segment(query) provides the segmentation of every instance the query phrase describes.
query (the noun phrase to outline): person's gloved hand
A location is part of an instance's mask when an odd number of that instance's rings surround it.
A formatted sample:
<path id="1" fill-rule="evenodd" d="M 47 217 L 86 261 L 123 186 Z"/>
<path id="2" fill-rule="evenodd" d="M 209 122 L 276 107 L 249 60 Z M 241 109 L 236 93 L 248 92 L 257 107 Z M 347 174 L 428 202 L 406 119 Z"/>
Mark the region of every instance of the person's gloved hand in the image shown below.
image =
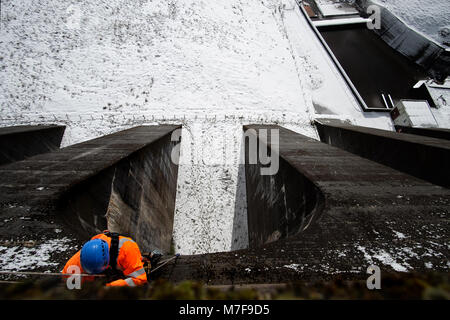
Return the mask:
<path id="1" fill-rule="evenodd" d="M 157 264 L 161 258 L 162 257 L 162 253 L 158 250 L 153 250 L 150 255 L 150 262 L 153 269 Z"/>

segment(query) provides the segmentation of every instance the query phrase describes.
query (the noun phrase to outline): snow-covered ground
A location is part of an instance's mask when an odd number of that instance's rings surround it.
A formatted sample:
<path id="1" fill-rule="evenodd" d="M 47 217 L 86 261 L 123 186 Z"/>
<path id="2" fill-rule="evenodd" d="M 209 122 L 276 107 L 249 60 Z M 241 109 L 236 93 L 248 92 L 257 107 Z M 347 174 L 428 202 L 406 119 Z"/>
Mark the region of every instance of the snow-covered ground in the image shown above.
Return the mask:
<path id="1" fill-rule="evenodd" d="M 171 0 L 81 0 L 11 0 L 2 2 L 2 15 L 0 35 L 0 126 L 36 123 L 56 123 L 68 125 L 63 141 L 65 146 L 138 125 L 165 123 L 182 123 L 183 127 L 174 230 L 175 251 L 185 254 L 235 249 L 246 245 L 245 202 L 244 176 L 239 171 L 239 160 L 241 155 L 242 123 L 275 123 L 317 139 L 317 134 L 310 121 L 318 117 L 333 117 L 347 120 L 360 125 L 392 129 L 392 122 L 387 114 L 363 113 L 337 70 L 292 0 L 228 0 Z M 186 158 L 188 152 L 202 156 Z"/>
<path id="2" fill-rule="evenodd" d="M 450 14 L 450 5 L 449 1 L 443 0 L 376 0 L 374 1 L 384 6 L 401 19 L 409 26 L 415 29 L 425 35 L 431 38 L 445 47 L 450 47 L 450 22 L 449 18 Z"/>

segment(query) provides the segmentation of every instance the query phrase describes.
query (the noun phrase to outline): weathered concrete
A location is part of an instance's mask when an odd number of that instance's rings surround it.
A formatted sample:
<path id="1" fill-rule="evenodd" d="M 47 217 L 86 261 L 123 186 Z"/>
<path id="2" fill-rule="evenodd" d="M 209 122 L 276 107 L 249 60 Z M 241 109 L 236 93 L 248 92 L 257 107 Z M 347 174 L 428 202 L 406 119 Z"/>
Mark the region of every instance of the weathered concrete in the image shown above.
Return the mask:
<path id="1" fill-rule="evenodd" d="M 360 156 L 380 163 L 438 185 L 446 187 L 450 187 L 450 166 L 446 165 L 450 162 L 450 142 L 443 140 L 434 138 L 415 135 L 401 134 L 389 131 L 371 128 L 350 125 L 338 120 L 330 119 L 331 120 L 322 119 L 315 122 L 320 136 L 321 141 L 340 148 Z"/>
<path id="2" fill-rule="evenodd" d="M 210 254 L 183 256 L 157 271 L 153 276 L 168 278 L 176 282 L 188 279 L 199 280 L 209 284 L 284 283 L 299 280 L 326 280 L 339 275 L 346 279 L 365 280 L 367 267 L 372 264 L 380 266 L 382 273 L 392 271 L 426 271 L 431 265 L 434 271 L 448 272 L 450 266 L 448 241 L 450 237 L 449 229 L 450 191 L 379 164 L 277 126 L 247 126 L 259 134 L 260 129 L 279 129 L 279 142 L 280 168 L 274 176 L 260 176 L 260 164 L 246 164 L 246 172 L 249 220 L 254 241 L 250 249 Z M 175 167 L 166 163 L 169 147 L 165 147 L 168 135 L 175 127 L 142 127 L 125 131 L 55 152 L 5 166 L 0 169 L 0 173 L 7 178 L 0 183 L 0 211 L 2 219 L 16 218 L 5 226 L 0 226 L 0 241 L 13 238 L 19 241 L 55 236 L 54 229 L 61 228 L 63 236 L 79 236 L 81 244 L 88 232 L 99 230 L 109 223 L 131 230 L 142 248 L 155 239 L 147 238 L 146 227 L 156 227 L 160 210 L 155 219 L 145 219 L 145 209 L 159 207 L 152 200 L 166 188 L 173 194 L 171 188 L 157 185 L 166 182 L 162 177 L 165 170 L 170 173 L 167 181 L 174 181 Z M 139 182 L 152 184 L 147 188 L 139 187 Z M 143 190 L 150 190 L 151 196 L 146 199 Z M 72 166 L 80 171 L 69 171 L 67 166 Z M 270 237 L 277 229 L 279 236 Z M 61 264 L 68 257 L 61 256 Z M 148 161 L 154 163 L 148 168 Z M 162 159 L 158 165 L 156 159 Z"/>
<path id="3" fill-rule="evenodd" d="M 52 151 L 59 149 L 65 130 L 65 126 L 49 125 L 44 126 L 22 126 L 6 127 L 0 128 L 0 165 L 2 165 L 25 159 L 32 156 Z"/>
<path id="4" fill-rule="evenodd" d="M 258 131 L 250 127 L 245 127 L 249 141 L 246 142 L 246 163 L 245 168 L 247 199 L 247 211 L 249 242 L 249 247 L 255 247 L 297 234 L 302 231 L 313 221 L 322 210 L 323 204 L 323 195 L 319 188 L 300 172 L 290 165 L 281 157 L 277 175 L 261 175 L 261 166 L 249 164 L 249 146 L 253 136 L 257 138 Z"/>
<path id="5" fill-rule="evenodd" d="M 450 140 L 450 129 L 436 128 L 419 128 L 413 127 L 399 126 L 395 126 L 397 132 L 402 133 L 412 134 L 429 137 L 435 138 L 439 139 Z"/>
<path id="6" fill-rule="evenodd" d="M 0 174 L 3 178 L 0 183 L 0 217 L 14 220 L 0 229 L 1 233 L 0 239 L 18 238 L 23 235 L 33 238 L 41 236 L 54 236 L 54 228 L 62 230 L 62 234 L 74 236 L 81 240 L 85 241 L 94 234 L 108 229 L 132 236 L 144 251 L 157 248 L 166 252 L 170 250 L 175 200 L 177 172 L 178 166 L 171 161 L 171 154 L 175 145 L 170 134 L 178 126 L 141 126 L 82 143 L 1 167 Z"/>
<path id="7" fill-rule="evenodd" d="M 246 164 L 248 207 L 250 216 L 260 211 L 261 219 L 273 219 L 266 225 L 277 225 L 284 214 L 299 212 L 299 216 L 307 217 L 312 210 L 301 210 L 305 203 L 302 199 L 310 201 L 315 217 L 309 226 L 288 232 L 278 240 L 260 246 L 238 251 L 180 257 L 177 262 L 162 269 L 158 276 L 177 281 L 196 279 L 209 284 L 280 283 L 299 280 L 328 279 L 339 275 L 344 278 L 365 280 L 367 267 L 372 264 L 380 266 L 381 272 L 414 270 L 421 271 L 431 265 L 434 271 L 449 272 L 449 256 L 448 239 L 450 238 L 448 216 L 450 209 L 450 191 L 328 145 L 276 126 L 247 126 L 255 130 L 264 129 L 280 129 L 279 154 L 282 159 L 278 173 L 270 178 L 259 175 L 260 164 Z M 281 185 L 285 185 L 285 194 L 294 200 L 285 202 L 279 194 Z M 291 224 L 300 225 L 296 219 L 287 219 Z M 309 199 L 313 191 L 317 192 L 315 200 Z M 302 186 L 310 185 L 309 195 Z M 249 220 L 258 218 L 249 216 Z"/>

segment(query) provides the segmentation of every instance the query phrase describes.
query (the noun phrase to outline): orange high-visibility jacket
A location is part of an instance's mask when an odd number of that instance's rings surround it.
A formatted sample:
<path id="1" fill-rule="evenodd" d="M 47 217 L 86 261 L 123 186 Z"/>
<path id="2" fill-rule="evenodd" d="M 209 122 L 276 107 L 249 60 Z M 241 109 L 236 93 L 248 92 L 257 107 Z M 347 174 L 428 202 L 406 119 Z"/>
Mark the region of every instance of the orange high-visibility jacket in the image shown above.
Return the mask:
<path id="1" fill-rule="evenodd" d="M 108 283 L 107 286 L 136 286 L 144 284 L 147 282 L 147 276 L 142 261 L 142 257 L 138 245 L 130 238 L 122 236 L 119 236 L 119 250 L 116 267 L 116 268 L 124 273 L 125 279 L 121 279 Z M 82 274 L 84 272 L 81 265 L 80 255 L 82 250 L 80 250 L 67 262 L 62 272 L 65 273 L 69 273 L 68 268 L 73 265 L 77 266 Z M 111 238 L 103 234 L 99 234 L 91 238 L 91 240 L 97 239 L 101 239 L 107 242 L 110 249 L 111 246 Z M 83 280 L 92 280 L 94 277 L 83 277 Z"/>

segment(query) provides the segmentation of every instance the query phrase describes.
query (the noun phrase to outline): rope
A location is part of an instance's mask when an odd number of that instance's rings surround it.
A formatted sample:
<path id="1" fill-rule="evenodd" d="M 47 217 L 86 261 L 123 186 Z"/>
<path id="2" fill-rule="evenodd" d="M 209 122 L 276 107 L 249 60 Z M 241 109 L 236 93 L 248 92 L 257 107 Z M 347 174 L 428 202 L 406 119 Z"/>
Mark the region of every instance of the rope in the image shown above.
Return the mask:
<path id="1" fill-rule="evenodd" d="M 169 262 L 175 259 L 179 259 L 177 258 L 181 255 L 180 254 L 176 254 L 175 256 L 166 260 L 157 267 L 150 271 L 150 273 L 153 273 L 154 272 L 165 265 Z"/>

